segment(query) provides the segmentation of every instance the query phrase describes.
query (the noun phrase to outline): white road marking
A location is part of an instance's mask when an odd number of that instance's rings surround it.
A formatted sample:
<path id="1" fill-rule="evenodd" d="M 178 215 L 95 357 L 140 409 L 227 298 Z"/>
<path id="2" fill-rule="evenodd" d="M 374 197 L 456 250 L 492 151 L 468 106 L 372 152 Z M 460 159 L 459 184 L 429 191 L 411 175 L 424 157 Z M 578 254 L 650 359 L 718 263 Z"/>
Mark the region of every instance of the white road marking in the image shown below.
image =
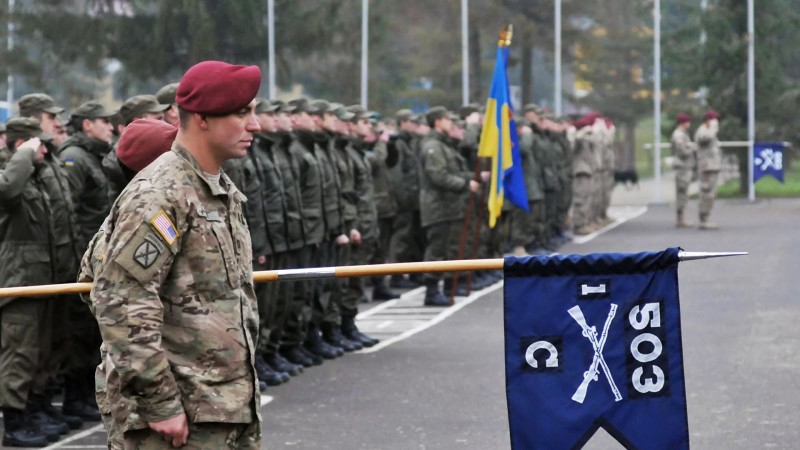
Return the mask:
<path id="1" fill-rule="evenodd" d="M 382 304 L 372 308 L 357 315 L 355 319 L 363 319 L 386 309 L 395 305 L 401 300 L 405 298 L 411 297 L 420 293 L 424 292 L 425 287 L 418 287 L 401 294 L 400 298 L 384 302 Z"/>
<path id="2" fill-rule="evenodd" d="M 481 297 L 497 290 L 504 286 L 502 281 L 480 291 L 476 291 L 461 301 L 457 301 L 455 305 L 446 308 L 432 319 L 417 327 L 415 327 L 389 339 L 382 341 L 373 347 L 357 351 L 356 354 L 367 354 L 376 352 L 396 343 L 408 338 L 437 324 L 441 322 L 469 304 Z"/>
<path id="3" fill-rule="evenodd" d="M 260 399 L 261 405 L 262 407 L 268 404 L 274 400 L 274 397 L 269 395 L 261 394 L 261 401 Z"/>
<path id="4" fill-rule="evenodd" d="M 389 320 L 385 320 L 387 321 L 382 322 L 375 327 L 378 329 L 382 329 L 387 327 L 393 323 L 393 321 Z"/>

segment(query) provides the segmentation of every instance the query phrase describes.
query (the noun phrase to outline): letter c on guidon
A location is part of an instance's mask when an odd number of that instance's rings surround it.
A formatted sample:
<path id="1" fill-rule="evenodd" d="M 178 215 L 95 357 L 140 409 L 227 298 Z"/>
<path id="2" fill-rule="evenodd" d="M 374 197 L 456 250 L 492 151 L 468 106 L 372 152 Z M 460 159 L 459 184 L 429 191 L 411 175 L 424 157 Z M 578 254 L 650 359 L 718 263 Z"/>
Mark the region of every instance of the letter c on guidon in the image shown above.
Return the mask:
<path id="1" fill-rule="evenodd" d="M 528 346 L 525 356 L 526 361 L 532 368 L 538 368 L 538 363 L 534 356 L 535 350 L 543 349 L 549 352 L 549 355 L 545 362 L 545 367 L 552 368 L 558 367 L 558 352 L 554 345 L 547 341 L 537 341 Z"/>

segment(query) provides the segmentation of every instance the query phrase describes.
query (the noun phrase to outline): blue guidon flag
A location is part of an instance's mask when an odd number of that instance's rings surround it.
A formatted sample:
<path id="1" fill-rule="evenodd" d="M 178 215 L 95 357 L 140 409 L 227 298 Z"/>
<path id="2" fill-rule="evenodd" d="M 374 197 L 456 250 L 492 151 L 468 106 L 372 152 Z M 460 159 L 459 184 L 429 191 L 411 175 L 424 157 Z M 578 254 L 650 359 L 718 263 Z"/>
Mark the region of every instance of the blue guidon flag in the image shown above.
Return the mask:
<path id="1" fill-rule="evenodd" d="M 580 449 L 601 427 L 628 449 L 689 449 L 689 440 L 681 336 L 677 270 L 679 248 L 670 248 L 664 251 L 629 254 L 562 255 L 549 257 L 506 258 L 504 312 L 507 399 L 512 449 Z"/>

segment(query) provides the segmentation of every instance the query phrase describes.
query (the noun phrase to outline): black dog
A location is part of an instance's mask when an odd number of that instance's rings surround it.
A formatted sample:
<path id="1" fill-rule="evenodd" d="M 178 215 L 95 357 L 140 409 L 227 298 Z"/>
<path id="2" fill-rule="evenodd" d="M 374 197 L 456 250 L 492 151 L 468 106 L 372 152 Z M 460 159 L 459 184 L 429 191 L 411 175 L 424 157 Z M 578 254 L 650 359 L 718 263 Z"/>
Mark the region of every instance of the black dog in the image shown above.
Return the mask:
<path id="1" fill-rule="evenodd" d="M 639 178 L 637 172 L 634 170 L 619 170 L 614 172 L 614 179 L 615 183 L 622 183 L 629 189 L 633 187 L 639 187 Z"/>

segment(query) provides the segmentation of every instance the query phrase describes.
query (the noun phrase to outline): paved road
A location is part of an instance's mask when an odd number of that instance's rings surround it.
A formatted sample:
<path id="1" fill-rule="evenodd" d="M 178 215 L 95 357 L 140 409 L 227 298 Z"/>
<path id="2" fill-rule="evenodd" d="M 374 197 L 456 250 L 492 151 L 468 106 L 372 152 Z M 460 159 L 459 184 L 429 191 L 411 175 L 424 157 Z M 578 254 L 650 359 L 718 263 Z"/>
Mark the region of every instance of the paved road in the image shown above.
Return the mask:
<path id="1" fill-rule="evenodd" d="M 656 250 L 675 245 L 694 251 L 750 250 L 751 256 L 683 263 L 679 269 L 689 421 L 692 446 L 696 449 L 796 448 L 800 439 L 800 392 L 794 383 L 800 373 L 800 332 L 800 305 L 796 296 L 800 219 L 800 200 L 783 200 L 752 203 L 727 201 L 717 205 L 713 216 L 723 227 L 718 232 L 674 229 L 672 210 L 666 206 L 650 206 L 644 213 L 587 242 L 564 246 L 562 253 L 618 252 Z M 408 335 L 374 353 L 347 356 L 309 371 L 287 384 L 267 391 L 272 399 L 263 409 L 264 449 L 501 449 L 509 447 L 503 368 L 502 290 L 495 290 L 463 301 L 450 316 L 450 311 L 418 308 L 419 292 L 362 318 L 364 326 L 383 327 L 386 338 Z M 99 432 L 61 444 L 61 448 L 101 448 L 103 433 Z M 602 431 L 585 447 L 591 449 L 622 449 Z M 431 325 L 415 334 L 410 330 Z"/>

